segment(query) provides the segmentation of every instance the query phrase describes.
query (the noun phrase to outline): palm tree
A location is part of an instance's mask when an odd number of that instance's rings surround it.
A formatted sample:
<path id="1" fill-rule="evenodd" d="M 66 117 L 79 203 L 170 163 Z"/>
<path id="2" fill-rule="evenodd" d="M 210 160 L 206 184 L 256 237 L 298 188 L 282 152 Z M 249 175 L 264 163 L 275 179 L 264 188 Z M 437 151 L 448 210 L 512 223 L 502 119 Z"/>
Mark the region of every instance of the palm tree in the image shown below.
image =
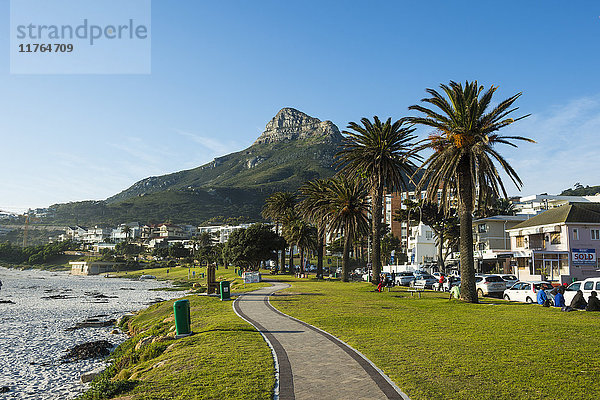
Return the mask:
<path id="1" fill-rule="evenodd" d="M 265 200 L 265 204 L 262 211 L 262 216 L 266 219 L 273 221 L 276 225 L 276 230 L 278 234 L 281 234 L 280 225 L 283 225 L 285 221 L 290 220 L 290 216 L 294 214 L 297 202 L 297 198 L 296 194 L 289 192 L 275 192 Z M 285 243 L 281 255 L 281 271 L 284 272 L 285 268 Z M 290 271 L 293 264 L 293 249 L 290 249 Z"/>
<path id="2" fill-rule="evenodd" d="M 352 177 L 365 180 L 371 199 L 371 219 L 373 283 L 378 285 L 381 268 L 381 251 L 380 240 L 381 236 L 382 204 L 386 187 L 392 191 L 407 189 L 407 176 L 412 176 L 416 168 L 413 160 L 419 159 L 416 153 L 411 152 L 413 145 L 412 140 L 417 137 L 412 135 L 415 128 L 404 126 L 404 119 L 393 122 L 390 117 L 383 124 L 376 115 L 373 122 L 366 118 L 361 119 L 362 126 L 354 122 L 350 122 L 348 126 L 349 131 L 342 131 L 347 135 L 342 142 L 343 149 L 337 154 L 338 162 L 342 167 L 342 172 Z"/>
<path id="3" fill-rule="evenodd" d="M 293 220 L 288 222 L 284 227 L 283 232 L 285 238 L 288 243 L 293 243 L 298 247 L 300 254 L 300 272 L 304 273 L 304 259 L 305 251 L 309 251 L 315 249 L 317 246 L 317 230 L 305 221 L 298 217 Z"/>
<path id="4" fill-rule="evenodd" d="M 328 180 L 324 179 L 317 179 L 307 182 L 299 188 L 303 198 L 298 207 L 299 211 L 304 218 L 316 226 L 318 239 L 317 248 L 317 278 L 323 277 L 323 262 L 326 227 L 326 217 L 329 207 L 329 202 L 327 196 L 328 184 Z"/>
<path id="5" fill-rule="evenodd" d="M 126 236 L 126 243 L 128 243 L 130 238 L 130 234 L 132 231 L 131 227 L 127 225 L 124 225 L 122 229 L 122 231 Z"/>
<path id="6" fill-rule="evenodd" d="M 436 129 L 415 151 L 430 149 L 434 153 L 422 163 L 426 169 L 418 186 L 426 186 L 428 201 L 436 200 L 439 189 L 442 194 L 442 206 L 449 211 L 454 196 L 458 196 L 458 210 L 460 225 L 460 236 L 461 296 L 465 301 L 474 303 L 478 301 L 475 289 L 472 225 L 472 216 L 476 201 L 490 198 L 507 197 L 504 185 L 495 164 L 497 161 L 519 190 L 522 183 L 516 172 L 496 150 L 494 145 L 503 144 L 518 147 L 510 140 L 521 140 L 533 142 L 533 140 L 518 136 L 502 136 L 494 132 L 527 116 L 514 119 L 507 116 L 519 108 L 511 106 L 522 94 L 517 93 L 488 110 L 494 93 L 498 87 L 491 86 L 487 91 L 475 81 L 462 84 L 451 81 L 449 85 L 441 84 L 441 88 L 446 97 L 431 88 L 426 90 L 432 97 L 421 100 L 438 108 L 436 111 L 419 105 L 412 105 L 409 109 L 421 112 L 425 116 L 406 118 L 409 122 L 428 126 Z"/>
<path id="7" fill-rule="evenodd" d="M 351 245 L 357 237 L 368 232 L 369 226 L 367 215 L 369 205 L 368 205 L 366 189 L 362 182 L 342 176 L 336 176 L 328 181 L 327 200 L 329 204 L 328 212 L 325 216 L 327 223 L 328 231 L 333 234 L 342 234 L 344 237 L 344 243 L 342 265 L 343 274 L 341 279 L 346 283 L 349 279 L 349 254 Z"/>

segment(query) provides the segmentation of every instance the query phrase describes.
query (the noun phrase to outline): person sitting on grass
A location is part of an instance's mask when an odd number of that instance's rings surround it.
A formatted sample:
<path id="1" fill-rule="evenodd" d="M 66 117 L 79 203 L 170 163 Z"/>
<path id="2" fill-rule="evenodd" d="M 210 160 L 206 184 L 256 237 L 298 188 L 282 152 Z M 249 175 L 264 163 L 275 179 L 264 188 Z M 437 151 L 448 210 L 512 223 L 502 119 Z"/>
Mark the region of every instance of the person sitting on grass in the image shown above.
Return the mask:
<path id="1" fill-rule="evenodd" d="M 600 311 L 600 301 L 597 296 L 597 292 L 596 291 L 592 291 L 589 298 L 588 299 L 588 303 L 586 307 L 586 311 Z"/>
<path id="2" fill-rule="evenodd" d="M 587 303 L 584 298 L 582 290 L 578 290 L 576 294 L 573 298 L 569 306 L 573 309 L 578 309 L 583 310 L 587 307 Z"/>
<path id="3" fill-rule="evenodd" d="M 460 299 L 460 289 L 459 285 L 455 285 L 457 286 L 453 286 L 450 290 L 450 299 L 449 297 L 450 301 L 453 297 L 457 299 Z"/>
<path id="4" fill-rule="evenodd" d="M 565 306 L 564 292 L 564 288 L 565 287 L 562 286 L 558 287 L 557 292 L 554 298 L 554 306 L 560 308 L 566 307 Z"/>
<path id="5" fill-rule="evenodd" d="M 383 287 L 385 283 L 385 275 L 381 274 L 380 277 L 379 283 L 377 289 L 378 292 L 382 292 Z"/>
<path id="6" fill-rule="evenodd" d="M 544 289 L 545 288 L 540 287 L 537 293 L 537 303 L 545 307 L 548 307 L 550 303 L 547 295 Z"/>

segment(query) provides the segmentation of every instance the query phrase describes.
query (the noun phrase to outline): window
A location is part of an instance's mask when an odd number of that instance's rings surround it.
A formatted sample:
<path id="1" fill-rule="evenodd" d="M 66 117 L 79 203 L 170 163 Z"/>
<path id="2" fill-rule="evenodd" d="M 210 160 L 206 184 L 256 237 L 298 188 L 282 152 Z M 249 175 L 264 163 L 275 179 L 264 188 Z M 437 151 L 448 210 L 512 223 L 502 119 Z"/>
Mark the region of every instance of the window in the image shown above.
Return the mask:
<path id="1" fill-rule="evenodd" d="M 600 240 L 600 229 L 591 229 L 591 239 L 594 240 Z"/>
<path id="2" fill-rule="evenodd" d="M 486 249 L 486 243 L 478 243 L 478 250 L 482 251 Z"/>
<path id="3" fill-rule="evenodd" d="M 560 232 L 555 232 L 550 234 L 551 240 L 551 244 L 554 245 L 559 244 L 561 243 Z"/>
<path id="4" fill-rule="evenodd" d="M 487 224 L 483 223 L 482 224 L 478 224 L 478 233 L 483 233 L 487 232 Z"/>
<path id="5" fill-rule="evenodd" d="M 573 238 L 573 240 L 579 240 L 579 236 L 578 229 L 576 228 L 574 228 L 572 232 Z"/>
<path id="6" fill-rule="evenodd" d="M 594 286 L 594 282 L 593 281 L 589 281 L 584 283 L 584 287 L 583 290 L 593 290 Z"/>
<path id="7" fill-rule="evenodd" d="M 527 291 L 531 290 L 531 285 L 529 284 L 524 284 L 521 289 L 522 290 L 527 290 Z"/>
<path id="8" fill-rule="evenodd" d="M 516 236 L 516 246 L 517 248 L 521 248 L 524 247 L 524 236 Z"/>
<path id="9" fill-rule="evenodd" d="M 600 290 L 600 281 L 596 282 L 596 289 L 597 291 Z"/>
<path id="10" fill-rule="evenodd" d="M 425 233 L 426 239 L 431 239 L 433 238 L 433 234 L 432 231 L 427 230 Z"/>

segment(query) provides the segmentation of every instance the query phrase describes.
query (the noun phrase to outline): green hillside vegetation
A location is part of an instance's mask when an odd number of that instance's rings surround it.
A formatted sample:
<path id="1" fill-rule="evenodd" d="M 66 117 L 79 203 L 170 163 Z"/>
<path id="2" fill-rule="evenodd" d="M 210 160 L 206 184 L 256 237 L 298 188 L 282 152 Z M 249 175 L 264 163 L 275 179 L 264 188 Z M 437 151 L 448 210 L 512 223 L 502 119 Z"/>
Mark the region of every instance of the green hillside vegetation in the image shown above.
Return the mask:
<path id="1" fill-rule="evenodd" d="M 232 218 L 239 222 L 262 220 L 260 212 L 266 197 L 277 191 L 294 191 L 307 180 L 332 176 L 335 172 L 333 165 L 333 158 L 339 147 L 327 138 L 309 138 L 309 139 L 254 145 L 246 150 L 218 158 L 212 162 L 197 168 L 158 177 L 147 178 L 135 184 L 128 189 L 104 201 L 88 201 L 51 205 L 53 217 L 45 220 L 57 224 L 113 224 L 135 220 L 144 223 L 170 221 L 177 223 L 203 224 L 208 222 L 222 223 Z"/>
<path id="2" fill-rule="evenodd" d="M 586 185 L 585 187 L 579 184 L 577 184 L 572 188 L 561 191 L 560 195 L 567 196 L 590 196 L 600 194 L 600 186 L 592 186 Z"/>

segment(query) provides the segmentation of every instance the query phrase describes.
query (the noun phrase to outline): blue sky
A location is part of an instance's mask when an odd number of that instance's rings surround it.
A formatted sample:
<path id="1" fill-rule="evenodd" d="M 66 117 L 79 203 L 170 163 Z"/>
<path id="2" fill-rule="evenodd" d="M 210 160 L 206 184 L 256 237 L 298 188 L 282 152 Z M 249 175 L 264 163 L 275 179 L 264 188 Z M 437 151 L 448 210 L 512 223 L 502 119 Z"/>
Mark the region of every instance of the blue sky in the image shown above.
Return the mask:
<path id="1" fill-rule="evenodd" d="M 558 192 L 575 184 L 600 185 L 600 167 L 596 159 L 600 132 L 600 4 L 596 1 L 493 2 L 449 1 L 410 2 L 406 1 L 205 2 L 153 0 L 152 5 L 152 73 L 145 75 L 10 75 L 9 62 L 10 43 L 6 34 L 0 36 L 4 62 L 0 64 L 0 121 L 1 153 L 0 210 L 47 206 L 54 203 L 110 197 L 142 178 L 200 166 L 218 156 L 245 148 L 252 143 L 279 109 L 290 106 L 344 128 L 348 122 L 374 116 L 399 118 L 410 114 L 406 108 L 425 96 L 424 88 L 434 88 L 451 80 L 476 80 L 485 85 L 500 85 L 496 96 L 499 101 L 521 90 L 518 113 L 532 113 L 529 118 L 512 126 L 507 132 L 534 138 L 538 144 L 523 144 L 517 150 L 501 149 L 524 180 L 523 195 Z M 9 1 L 0 2 L 0 29 L 9 32 Z M 520 193 L 509 183 L 509 194 Z"/>

